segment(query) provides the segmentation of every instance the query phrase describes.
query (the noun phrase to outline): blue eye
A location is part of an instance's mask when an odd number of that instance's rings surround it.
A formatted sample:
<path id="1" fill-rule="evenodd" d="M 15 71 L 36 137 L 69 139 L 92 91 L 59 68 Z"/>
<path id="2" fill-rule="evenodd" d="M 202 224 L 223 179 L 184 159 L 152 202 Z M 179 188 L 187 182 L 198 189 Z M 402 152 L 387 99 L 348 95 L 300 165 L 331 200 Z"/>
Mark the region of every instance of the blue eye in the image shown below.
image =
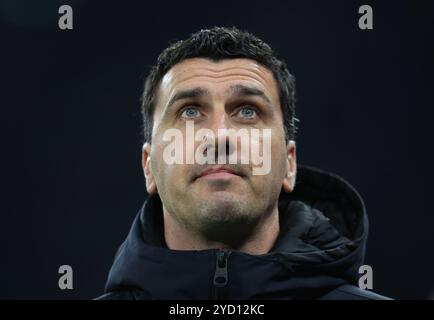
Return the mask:
<path id="1" fill-rule="evenodd" d="M 193 118 L 197 118 L 200 114 L 196 107 L 188 107 L 186 109 L 185 107 L 181 114 L 182 117 L 191 119 Z"/>
<path id="2" fill-rule="evenodd" d="M 251 107 L 248 106 L 244 107 L 239 111 L 240 115 L 244 118 L 253 119 L 255 116 L 256 118 L 256 111 Z"/>

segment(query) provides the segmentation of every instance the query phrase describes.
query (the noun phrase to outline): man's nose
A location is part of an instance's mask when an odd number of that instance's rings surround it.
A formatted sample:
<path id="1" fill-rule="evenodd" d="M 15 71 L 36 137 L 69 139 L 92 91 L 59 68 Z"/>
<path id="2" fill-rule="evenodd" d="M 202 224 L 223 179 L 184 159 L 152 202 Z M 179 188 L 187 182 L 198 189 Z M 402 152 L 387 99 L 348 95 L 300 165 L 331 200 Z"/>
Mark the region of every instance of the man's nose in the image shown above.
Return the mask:
<path id="1" fill-rule="evenodd" d="M 214 133 L 215 137 L 217 137 L 219 132 L 230 129 L 231 125 L 230 121 L 229 116 L 224 110 L 218 110 L 220 111 L 215 111 L 210 118 L 208 126 Z"/>
<path id="2" fill-rule="evenodd" d="M 234 141 L 233 134 L 229 133 L 234 130 L 231 123 L 230 119 L 230 115 L 225 112 L 219 112 L 214 113 L 210 120 L 209 129 L 213 131 L 215 139 L 213 144 L 208 147 L 206 152 L 214 152 L 216 162 L 226 161 L 229 156 L 236 151 L 236 141 Z"/>

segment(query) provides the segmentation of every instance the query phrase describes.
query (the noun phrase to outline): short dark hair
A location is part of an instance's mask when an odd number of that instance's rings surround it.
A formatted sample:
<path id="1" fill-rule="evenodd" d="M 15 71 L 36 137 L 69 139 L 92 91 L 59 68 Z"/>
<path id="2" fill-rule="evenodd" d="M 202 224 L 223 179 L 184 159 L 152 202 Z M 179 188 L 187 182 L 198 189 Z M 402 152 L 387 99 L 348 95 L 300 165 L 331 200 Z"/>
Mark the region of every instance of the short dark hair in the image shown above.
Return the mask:
<path id="1" fill-rule="evenodd" d="M 193 34 L 187 39 L 178 41 L 172 44 L 159 55 L 156 66 L 152 66 L 146 79 L 142 96 L 142 101 L 141 110 L 143 118 L 143 132 L 144 142 L 151 142 L 153 125 L 153 117 L 156 100 L 157 90 L 161 80 L 168 71 L 175 65 L 189 58 L 206 58 L 216 62 L 224 59 L 245 58 L 255 60 L 270 70 L 273 74 L 277 82 L 280 101 L 283 117 L 283 122 L 285 133 L 286 141 L 293 140 L 296 132 L 295 117 L 295 78 L 291 75 L 286 66 L 285 62 L 276 58 L 270 46 L 259 38 L 248 32 L 240 30 L 234 27 L 229 28 L 223 27 L 212 27 L 214 28 L 201 30 Z"/>

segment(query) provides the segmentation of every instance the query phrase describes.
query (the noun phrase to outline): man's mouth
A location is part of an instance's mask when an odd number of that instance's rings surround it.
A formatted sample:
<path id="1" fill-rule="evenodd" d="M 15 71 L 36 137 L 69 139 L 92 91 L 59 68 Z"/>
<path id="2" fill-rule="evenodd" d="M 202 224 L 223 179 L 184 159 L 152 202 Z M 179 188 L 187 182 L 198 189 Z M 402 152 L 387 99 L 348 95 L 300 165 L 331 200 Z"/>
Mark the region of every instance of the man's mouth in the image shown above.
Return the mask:
<path id="1" fill-rule="evenodd" d="M 233 169 L 227 166 L 213 166 L 206 169 L 199 174 L 196 178 L 197 179 L 201 178 L 210 179 L 228 179 L 236 177 L 243 177 L 243 174 L 239 171 Z"/>

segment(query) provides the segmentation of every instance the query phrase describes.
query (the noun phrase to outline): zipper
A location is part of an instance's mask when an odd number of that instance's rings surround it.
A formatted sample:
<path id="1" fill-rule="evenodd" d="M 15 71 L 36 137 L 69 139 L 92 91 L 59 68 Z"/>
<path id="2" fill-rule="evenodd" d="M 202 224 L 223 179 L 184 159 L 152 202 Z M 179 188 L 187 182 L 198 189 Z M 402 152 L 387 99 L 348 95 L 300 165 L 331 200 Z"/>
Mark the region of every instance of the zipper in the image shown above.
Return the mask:
<path id="1" fill-rule="evenodd" d="M 213 283 L 214 285 L 214 299 L 218 299 L 219 298 L 219 294 L 220 288 L 221 288 L 225 287 L 228 283 L 229 278 L 228 277 L 228 272 L 227 268 L 228 264 L 228 259 L 231 253 L 231 251 L 223 250 L 218 250 L 216 253 L 216 264 Z"/>

